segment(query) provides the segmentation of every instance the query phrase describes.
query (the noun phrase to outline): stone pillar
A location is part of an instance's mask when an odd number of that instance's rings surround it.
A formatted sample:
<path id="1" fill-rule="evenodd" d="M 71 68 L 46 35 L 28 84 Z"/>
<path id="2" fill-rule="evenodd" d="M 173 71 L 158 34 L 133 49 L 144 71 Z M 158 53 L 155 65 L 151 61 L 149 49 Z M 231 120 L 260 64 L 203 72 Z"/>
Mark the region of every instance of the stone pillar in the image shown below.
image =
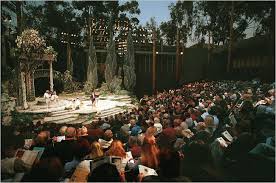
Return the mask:
<path id="1" fill-rule="evenodd" d="M 52 91 L 53 93 L 54 89 L 53 76 L 53 71 L 52 62 L 51 60 L 49 64 L 50 68 L 50 91 Z"/>

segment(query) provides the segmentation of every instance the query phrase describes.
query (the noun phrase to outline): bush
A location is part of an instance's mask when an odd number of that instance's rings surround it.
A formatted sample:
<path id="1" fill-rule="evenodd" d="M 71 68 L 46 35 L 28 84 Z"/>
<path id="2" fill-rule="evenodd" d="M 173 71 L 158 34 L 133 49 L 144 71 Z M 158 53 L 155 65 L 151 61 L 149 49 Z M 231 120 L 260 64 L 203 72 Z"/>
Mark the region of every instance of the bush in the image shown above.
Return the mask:
<path id="1" fill-rule="evenodd" d="M 94 89 L 91 83 L 87 81 L 86 81 L 84 85 L 84 91 L 86 95 L 90 95 Z"/>
<path id="2" fill-rule="evenodd" d="M 32 123 L 33 119 L 32 115 L 28 114 L 20 113 L 16 111 L 12 111 L 11 114 L 12 118 L 11 123 L 11 125 L 15 126 L 19 125 L 17 126 L 22 126 L 22 125 L 24 126 L 28 124 L 33 123 L 33 121 Z"/>
<path id="3" fill-rule="evenodd" d="M 63 75 L 62 78 L 63 83 L 64 87 L 64 90 L 67 92 L 74 92 L 80 89 L 81 85 L 80 83 L 73 81 L 73 79 L 72 75 L 70 71 L 66 70 Z"/>
<path id="4" fill-rule="evenodd" d="M 115 93 L 120 90 L 121 90 L 121 86 L 122 80 L 118 77 L 115 76 L 110 83 L 109 82 L 108 88 L 110 92 Z"/>

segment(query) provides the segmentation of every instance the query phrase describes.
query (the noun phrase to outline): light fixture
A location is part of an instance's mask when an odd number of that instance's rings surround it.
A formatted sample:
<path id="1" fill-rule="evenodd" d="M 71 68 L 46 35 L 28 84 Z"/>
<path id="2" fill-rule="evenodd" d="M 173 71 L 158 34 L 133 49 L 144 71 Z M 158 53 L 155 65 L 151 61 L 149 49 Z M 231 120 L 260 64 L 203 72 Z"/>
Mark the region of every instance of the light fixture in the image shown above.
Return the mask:
<path id="1" fill-rule="evenodd" d="M 156 54 L 159 54 L 159 52 L 156 52 Z"/>
<path id="2" fill-rule="evenodd" d="M 179 53 L 182 55 L 183 55 L 183 52 Z"/>

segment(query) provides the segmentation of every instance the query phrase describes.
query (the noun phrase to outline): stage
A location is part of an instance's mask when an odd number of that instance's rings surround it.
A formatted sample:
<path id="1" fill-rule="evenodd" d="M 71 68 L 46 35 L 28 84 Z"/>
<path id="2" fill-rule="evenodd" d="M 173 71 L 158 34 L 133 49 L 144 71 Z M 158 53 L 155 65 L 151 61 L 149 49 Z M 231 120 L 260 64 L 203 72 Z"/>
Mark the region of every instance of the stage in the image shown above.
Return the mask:
<path id="1" fill-rule="evenodd" d="M 96 107 L 92 106 L 92 102 L 88 96 L 78 96 L 81 102 L 80 108 L 75 110 L 71 108 L 72 102 L 77 97 L 67 96 L 60 96 L 57 102 L 51 102 L 48 109 L 44 98 L 36 98 L 36 102 L 30 103 L 30 108 L 26 110 L 17 110 L 22 113 L 32 114 L 34 115 L 38 114 L 42 114 L 44 117 L 40 119 L 35 119 L 34 122 L 40 121 L 43 123 L 71 124 L 88 124 L 98 120 L 98 118 L 104 118 L 130 110 L 136 106 L 132 102 L 134 98 L 128 95 L 109 95 L 107 96 L 100 96 L 97 100 Z"/>

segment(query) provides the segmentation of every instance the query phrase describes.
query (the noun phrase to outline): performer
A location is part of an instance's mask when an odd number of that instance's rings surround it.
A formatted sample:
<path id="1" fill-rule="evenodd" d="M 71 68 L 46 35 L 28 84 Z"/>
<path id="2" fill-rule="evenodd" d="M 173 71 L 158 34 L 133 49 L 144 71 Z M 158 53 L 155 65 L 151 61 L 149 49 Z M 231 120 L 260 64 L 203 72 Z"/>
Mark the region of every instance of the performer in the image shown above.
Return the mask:
<path id="1" fill-rule="evenodd" d="M 96 107 L 96 95 L 93 89 L 91 96 L 90 97 L 92 104 L 92 108 L 95 107 Z"/>
<path id="2" fill-rule="evenodd" d="M 75 110 L 81 109 L 80 108 L 80 106 L 81 102 L 78 96 L 75 103 Z"/>
<path id="3" fill-rule="evenodd" d="M 58 97 L 55 91 L 51 94 L 51 101 L 55 102 L 56 104 Z"/>
<path id="4" fill-rule="evenodd" d="M 46 103 L 47 107 L 47 111 L 48 113 L 49 105 L 51 100 L 51 96 L 49 90 L 46 90 L 45 94 L 44 92 L 44 96 Z"/>

